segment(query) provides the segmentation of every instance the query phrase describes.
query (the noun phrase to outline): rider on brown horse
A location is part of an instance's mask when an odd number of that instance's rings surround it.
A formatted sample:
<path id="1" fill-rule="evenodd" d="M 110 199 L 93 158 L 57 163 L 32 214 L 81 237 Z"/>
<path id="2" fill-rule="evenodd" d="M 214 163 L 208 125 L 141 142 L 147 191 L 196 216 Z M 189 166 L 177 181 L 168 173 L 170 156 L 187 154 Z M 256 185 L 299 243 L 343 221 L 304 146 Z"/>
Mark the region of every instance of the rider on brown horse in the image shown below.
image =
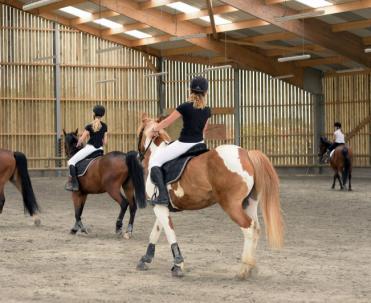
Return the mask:
<path id="1" fill-rule="evenodd" d="M 331 153 L 334 149 L 340 145 L 344 145 L 345 143 L 345 137 L 341 129 L 341 127 L 342 127 L 340 122 L 335 122 L 334 125 L 335 130 L 333 136 L 334 134 L 334 141 L 328 148 L 327 158 L 328 160 L 329 161 Z"/>
<path id="2" fill-rule="evenodd" d="M 169 199 L 161 168 L 163 164 L 180 156 L 196 145 L 204 142 L 204 132 L 206 129 L 208 120 L 211 116 L 211 110 L 206 104 L 206 95 L 208 88 L 208 81 L 202 77 L 195 77 L 191 82 L 190 88 L 191 92 L 188 102 L 183 103 L 177 107 L 175 111 L 153 128 L 153 133 L 156 134 L 173 123 L 177 119 L 182 116 L 183 120 L 183 127 L 179 139 L 167 146 L 161 153 L 157 153 L 150 161 L 149 164 L 150 176 L 153 183 L 157 186 L 159 193 L 156 199 L 152 200 L 154 204 L 161 204 L 168 205 Z"/>
<path id="3" fill-rule="evenodd" d="M 103 122 L 101 120 L 105 113 L 105 108 L 100 105 L 96 105 L 93 109 L 94 116 L 94 120 L 86 126 L 84 131 L 77 143 L 76 148 L 79 148 L 89 136 L 88 144 L 71 157 L 68 162 L 70 177 L 68 181 L 65 186 L 65 189 L 71 191 L 79 191 L 79 184 L 77 178 L 75 165 L 80 161 L 84 159 L 88 156 L 94 152 L 98 150 L 103 150 L 103 145 L 107 145 L 107 125 Z"/>

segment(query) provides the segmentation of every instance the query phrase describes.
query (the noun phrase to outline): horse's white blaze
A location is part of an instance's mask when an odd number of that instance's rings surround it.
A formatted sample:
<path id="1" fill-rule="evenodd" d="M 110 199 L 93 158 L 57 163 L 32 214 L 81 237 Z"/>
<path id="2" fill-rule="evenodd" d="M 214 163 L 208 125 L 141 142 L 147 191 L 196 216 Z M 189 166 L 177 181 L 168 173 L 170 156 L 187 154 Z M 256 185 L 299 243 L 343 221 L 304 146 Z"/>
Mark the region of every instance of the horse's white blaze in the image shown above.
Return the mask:
<path id="1" fill-rule="evenodd" d="M 154 208 L 154 212 L 161 225 L 163 226 L 168 242 L 171 245 L 175 243 L 176 243 L 176 237 L 175 233 L 173 229 L 170 225 L 170 219 L 169 210 L 167 206 L 161 205 L 155 205 Z"/>
<path id="2" fill-rule="evenodd" d="M 162 226 L 157 218 L 156 220 L 152 230 L 149 238 L 149 242 L 153 244 L 156 244 L 158 241 L 162 231 Z"/>
<path id="3" fill-rule="evenodd" d="M 235 145 L 222 145 L 218 147 L 217 146 L 216 150 L 218 154 L 223 161 L 226 168 L 230 170 L 231 172 L 236 173 L 241 176 L 243 180 L 246 184 L 249 191 L 251 190 L 254 184 L 254 181 L 253 176 L 250 176 L 247 171 L 244 170 L 241 163 L 239 156 L 239 149 L 241 148 Z"/>

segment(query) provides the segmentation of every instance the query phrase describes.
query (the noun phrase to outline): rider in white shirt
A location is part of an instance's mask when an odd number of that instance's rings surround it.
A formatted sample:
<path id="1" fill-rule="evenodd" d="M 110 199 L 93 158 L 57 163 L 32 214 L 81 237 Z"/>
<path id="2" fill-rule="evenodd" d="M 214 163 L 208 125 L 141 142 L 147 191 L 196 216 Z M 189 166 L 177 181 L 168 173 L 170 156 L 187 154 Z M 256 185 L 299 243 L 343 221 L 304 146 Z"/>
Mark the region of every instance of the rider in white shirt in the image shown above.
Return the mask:
<path id="1" fill-rule="evenodd" d="M 332 150 L 333 150 L 340 145 L 346 144 L 345 143 L 345 137 L 341 129 L 341 123 L 339 122 L 335 122 L 334 125 L 335 129 L 334 134 L 334 142 L 329 146 L 328 151 L 328 157 L 329 159 Z"/>

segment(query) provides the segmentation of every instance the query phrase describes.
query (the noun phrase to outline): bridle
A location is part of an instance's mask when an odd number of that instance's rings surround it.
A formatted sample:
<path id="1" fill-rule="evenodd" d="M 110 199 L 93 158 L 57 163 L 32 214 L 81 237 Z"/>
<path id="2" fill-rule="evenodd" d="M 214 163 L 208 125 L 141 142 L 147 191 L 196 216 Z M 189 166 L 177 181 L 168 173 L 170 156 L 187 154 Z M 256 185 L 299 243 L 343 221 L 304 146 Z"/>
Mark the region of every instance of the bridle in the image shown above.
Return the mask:
<path id="1" fill-rule="evenodd" d="M 143 138 L 144 130 L 145 128 L 143 127 L 139 135 L 138 142 L 138 143 L 139 160 L 142 161 L 143 161 L 147 152 L 150 148 L 152 143 L 153 143 L 153 139 L 152 137 L 148 145 L 145 149 L 144 152 L 141 152 L 140 147 L 141 142 Z"/>

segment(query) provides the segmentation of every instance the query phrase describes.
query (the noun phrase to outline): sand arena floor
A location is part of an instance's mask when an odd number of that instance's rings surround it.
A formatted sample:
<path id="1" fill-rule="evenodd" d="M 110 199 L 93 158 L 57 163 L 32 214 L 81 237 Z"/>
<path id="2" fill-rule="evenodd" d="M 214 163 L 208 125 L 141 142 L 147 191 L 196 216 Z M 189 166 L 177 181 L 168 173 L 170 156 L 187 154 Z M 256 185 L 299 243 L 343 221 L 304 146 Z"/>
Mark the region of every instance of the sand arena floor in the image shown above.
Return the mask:
<path id="1" fill-rule="evenodd" d="M 239 281 L 233 278 L 239 267 L 239 260 L 243 242 L 241 230 L 216 206 L 201 211 L 178 213 L 173 215 L 178 241 L 186 262 L 186 276 L 180 280 L 171 277 L 170 272 L 172 257 L 164 235 L 157 246 L 156 257 L 148 272 L 137 272 L 135 268 L 138 259 L 144 254 L 154 217 L 151 207 L 138 211 L 134 229 L 134 237 L 129 241 L 115 236 L 114 224 L 120 208 L 107 195 L 89 196 L 82 219 L 90 230 L 90 234 L 73 236 L 68 233 L 74 222 L 73 208 L 69 193 L 63 190 L 64 178 L 33 178 L 34 188 L 43 211 L 41 227 L 34 227 L 31 218 L 24 216 L 20 195 L 10 183 L 6 188 L 6 202 L 3 213 L 0 217 L 0 302 L 11 302 L 200 302 L 371 302 L 371 179 L 354 179 L 354 192 L 331 191 L 329 178 L 299 177 L 281 178 L 281 195 L 287 232 L 285 248 L 279 252 L 268 249 L 264 235 L 258 245 L 258 274 L 247 281 Z"/>

